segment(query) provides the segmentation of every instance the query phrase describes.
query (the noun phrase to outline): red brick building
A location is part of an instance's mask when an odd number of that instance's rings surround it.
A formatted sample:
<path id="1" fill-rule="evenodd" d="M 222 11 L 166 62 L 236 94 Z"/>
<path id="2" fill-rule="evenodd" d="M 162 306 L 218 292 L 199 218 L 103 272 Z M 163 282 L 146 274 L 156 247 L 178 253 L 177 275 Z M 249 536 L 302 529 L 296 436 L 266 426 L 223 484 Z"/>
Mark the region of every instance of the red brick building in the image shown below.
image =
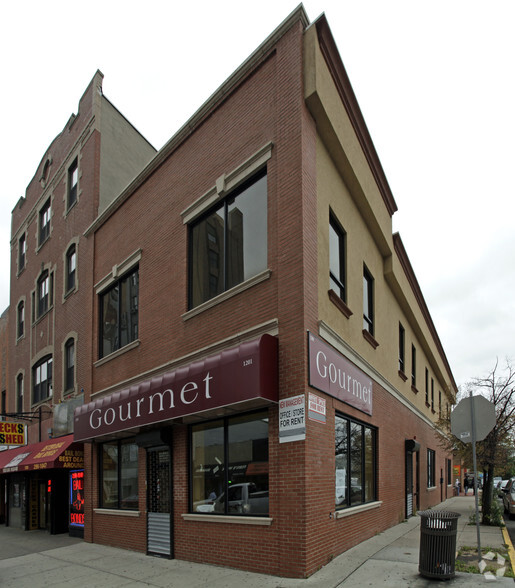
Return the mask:
<path id="1" fill-rule="evenodd" d="M 28 529 L 44 528 L 54 532 L 68 531 L 69 521 L 68 502 L 69 468 L 83 466 L 82 444 L 73 444 L 73 411 L 91 391 L 92 338 L 93 240 L 85 237 L 84 232 L 142 167 L 154 156 L 155 150 L 116 109 L 102 93 L 102 73 L 97 71 L 80 100 L 77 114 L 73 114 L 44 154 L 33 178 L 12 212 L 9 326 L 9 381 L 6 407 L 10 422 L 16 422 L 25 429 L 25 446 L 0 454 L 3 490 L 7 496 L 7 524 Z"/>
<path id="2" fill-rule="evenodd" d="M 74 411 L 74 441 L 84 444 L 84 540 L 171 557 L 292 577 L 305 577 L 350 547 L 447 497 L 452 492 L 451 459 L 438 444 L 437 417 L 455 401 L 456 385 L 399 234 L 392 235 L 392 216 L 397 208 L 324 16 L 311 24 L 300 6 L 262 44 L 90 224 L 83 235 L 92 253 L 87 284 L 92 320 L 84 334 L 91 348 L 90 385 L 84 387 L 84 404 Z"/>

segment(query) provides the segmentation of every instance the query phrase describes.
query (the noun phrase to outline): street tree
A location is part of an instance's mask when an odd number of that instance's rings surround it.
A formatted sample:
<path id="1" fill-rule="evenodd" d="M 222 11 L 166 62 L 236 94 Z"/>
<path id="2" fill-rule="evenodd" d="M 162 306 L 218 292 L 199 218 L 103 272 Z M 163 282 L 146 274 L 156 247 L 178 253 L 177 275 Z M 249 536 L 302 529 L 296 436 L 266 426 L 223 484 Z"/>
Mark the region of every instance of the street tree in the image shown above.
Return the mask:
<path id="1" fill-rule="evenodd" d="M 485 377 L 475 377 L 459 392 L 462 397 L 468 396 L 471 391 L 473 395 L 481 395 L 494 404 L 496 416 L 496 423 L 494 427 L 484 440 L 476 443 L 476 456 L 477 466 L 483 473 L 482 523 L 487 525 L 492 523 L 493 480 L 495 471 L 504 467 L 509 461 L 508 457 L 513 451 L 513 435 L 515 431 L 515 369 L 510 360 L 506 360 L 505 369 L 500 369 L 497 361 L 492 371 Z M 464 443 L 450 432 L 450 415 L 446 415 L 439 422 L 440 427 L 448 434 L 441 438 L 446 448 L 457 454 L 468 467 L 472 467 L 472 450 L 471 443 Z M 481 419 L 481 415 L 476 415 L 476 419 Z"/>

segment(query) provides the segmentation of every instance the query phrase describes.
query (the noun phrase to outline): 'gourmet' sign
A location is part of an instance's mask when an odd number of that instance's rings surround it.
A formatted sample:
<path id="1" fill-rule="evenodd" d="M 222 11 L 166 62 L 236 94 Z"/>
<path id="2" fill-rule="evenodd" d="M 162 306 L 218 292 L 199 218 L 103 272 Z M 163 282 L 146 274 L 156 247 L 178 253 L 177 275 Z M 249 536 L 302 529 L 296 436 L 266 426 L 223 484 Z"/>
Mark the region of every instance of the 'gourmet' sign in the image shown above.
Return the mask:
<path id="1" fill-rule="evenodd" d="M 309 348 L 309 384 L 313 387 L 334 397 L 372 416 L 372 380 L 360 369 L 329 345 L 312 334 L 308 332 Z"/>
<path id="2" fill-rule="evenodd" d="M 264 334 L 260 339 L 243 343 L 236 347 L 191 364 L 77 408 L 74 414 L 74 440 L 84 440 L 146 425 L 158 423 L 192 414 L 240 403 L 249 403 L 260 399 L 278 402 L 277 338 Z"/>

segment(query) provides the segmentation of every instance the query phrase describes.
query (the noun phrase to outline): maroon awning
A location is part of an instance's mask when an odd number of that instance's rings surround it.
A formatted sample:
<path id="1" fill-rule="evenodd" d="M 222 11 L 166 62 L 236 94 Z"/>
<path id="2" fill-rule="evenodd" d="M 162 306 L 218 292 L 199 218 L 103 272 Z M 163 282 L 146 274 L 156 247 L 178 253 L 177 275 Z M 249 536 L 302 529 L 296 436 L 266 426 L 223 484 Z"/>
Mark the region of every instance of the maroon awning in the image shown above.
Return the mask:
<path id="1" fill-rule="evenodd" d="M 83 448 L 82 444 L 75 444 L 72 434 L 58 438 L 51 439 L 5 451 L 0 452 L 0 472 L 5 473 L 57 468 L 78 469 L 84 466 Z"/>
<path id="2" fill-rule="evenodd" d="M 76 441 L 81 441 L 212 410 L 235 405 L 250 405 L 256 400 L 278 402 L 278 341 L 274 336 L 264 335 L 257 339 L 208 357 L 173 371 L 76 408 L 74 415 L 74 437 Z"/>

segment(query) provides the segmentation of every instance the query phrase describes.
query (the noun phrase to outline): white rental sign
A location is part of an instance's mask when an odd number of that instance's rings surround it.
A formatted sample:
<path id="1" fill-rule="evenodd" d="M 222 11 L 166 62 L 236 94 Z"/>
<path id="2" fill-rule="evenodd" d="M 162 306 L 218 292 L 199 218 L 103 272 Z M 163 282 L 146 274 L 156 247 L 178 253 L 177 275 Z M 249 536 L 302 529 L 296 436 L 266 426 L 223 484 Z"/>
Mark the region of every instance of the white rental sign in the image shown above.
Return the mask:
<path id="1" fill-rule="evenodd" d="M 279 443 L 305 440 L 306 432 L 306 419 L 305 396 L 304 394 L 284 399 L 279 401 Z"/>

